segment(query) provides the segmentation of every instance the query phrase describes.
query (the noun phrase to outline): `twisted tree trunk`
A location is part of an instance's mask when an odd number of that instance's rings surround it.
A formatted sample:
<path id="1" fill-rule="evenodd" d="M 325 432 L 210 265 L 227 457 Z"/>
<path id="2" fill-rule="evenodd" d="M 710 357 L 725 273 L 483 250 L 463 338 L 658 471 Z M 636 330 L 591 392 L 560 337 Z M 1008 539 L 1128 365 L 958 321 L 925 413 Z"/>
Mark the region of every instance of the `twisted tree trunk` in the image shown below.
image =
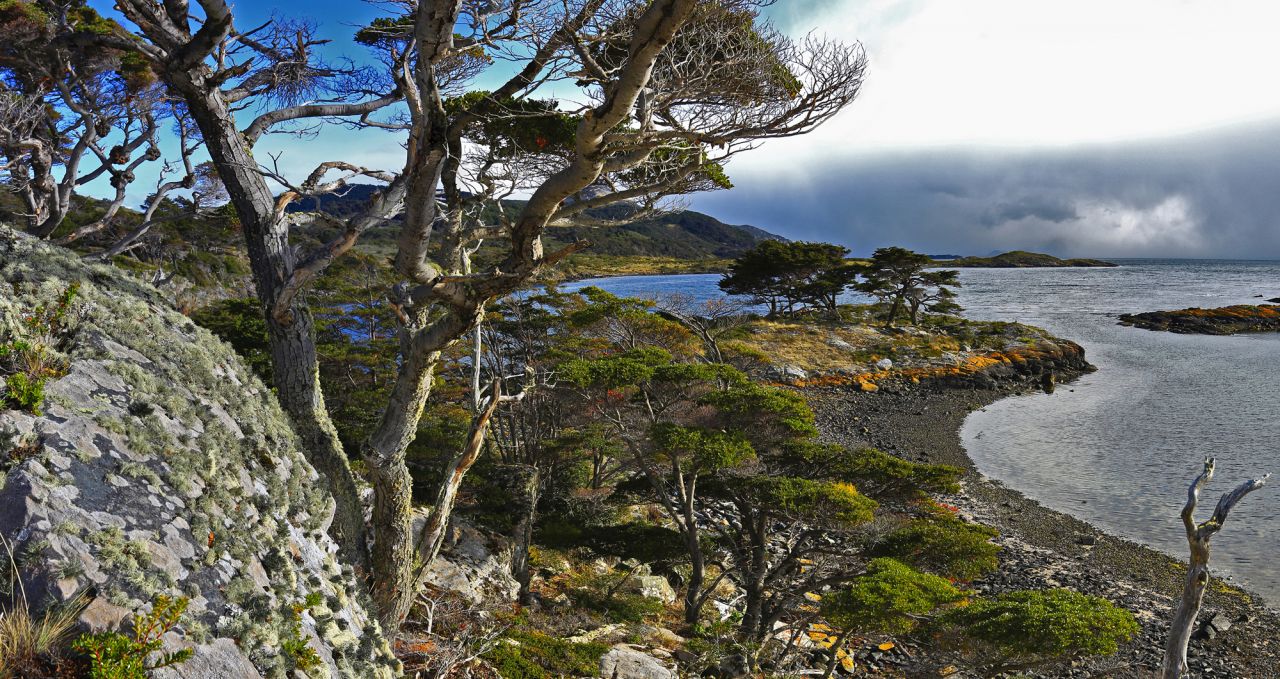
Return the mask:
<path id="1" fill-rule="evenodd" d="M 1243 483 L 1221 497 L 1211 518 L 1197 526 L 1193 518 L 1201 489 L 1214 475 L 1215 459 L 1210 457 L 1205 460 L 1203 470 L 1189 487 L 1187 501 L 1181 513 L 1190 549 L 1190 562 L 1181 600 L 1177 608 L 1166 644 L 1161 673 L 1162 679 L 1179 679 L 1188 673 L 1187 649 L 1209 580 L 1210 539 L 1220 530 L 1232 508 L 1247 494 L 1263 486 L 1270 474 Z"/>

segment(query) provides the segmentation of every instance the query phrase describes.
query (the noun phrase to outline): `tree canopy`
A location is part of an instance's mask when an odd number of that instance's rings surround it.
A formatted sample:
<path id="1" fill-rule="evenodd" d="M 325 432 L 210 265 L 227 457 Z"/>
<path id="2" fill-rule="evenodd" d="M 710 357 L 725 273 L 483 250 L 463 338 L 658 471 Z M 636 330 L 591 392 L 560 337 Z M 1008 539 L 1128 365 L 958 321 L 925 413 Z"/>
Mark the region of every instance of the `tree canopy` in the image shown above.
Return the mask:
<path id="1" fill-rule="evenodd" d="M 953 289 L 960 286 L 957 270 L 928 270 L 934 263 L 931 257 L 899 247 L 887 247 L 876 250 L 864 270 L 864 281 L 857 286 L 859 290 L 877 297 L 886 308 L 886 325 L 891 326 L 895 325 L 901 312 L 906 309 L 912 324 L 917 323 L 921 309 L 943 313 L 953 313 L 961 309 L 953 300 L 955 296 Z"/>
<path id="2" fill-rule="evenodd" d="M 749 296 L 758 303 L 768 305 L 771 316 L 783 311 L 793 312 L 798 304 L 829 311 L 834 311 L 839 295 L 852 285 L 860 271 L 860 266 L 847 260 L 849 249 L 828 243 L 794 242 L 766 240 L 744 253 L 734 261 L 718 285 L 727 294 Z"/>

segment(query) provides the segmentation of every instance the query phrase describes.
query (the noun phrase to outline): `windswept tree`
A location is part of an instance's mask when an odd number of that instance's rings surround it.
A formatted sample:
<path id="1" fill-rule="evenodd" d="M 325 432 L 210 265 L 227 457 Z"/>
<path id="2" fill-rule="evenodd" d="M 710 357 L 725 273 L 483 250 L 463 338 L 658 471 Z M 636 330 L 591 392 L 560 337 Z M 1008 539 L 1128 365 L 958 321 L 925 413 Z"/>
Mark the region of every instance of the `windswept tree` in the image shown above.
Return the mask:
<path id="1" fill-rule="evenodd" d="M 0 176 L 23 200 L 28 231 L 42 238 L 54 235 L 76 208 L 74 199 L 88 183 L 100 180 L 108 183 L 113 193 L 102 213 L 58 237 L 66 244 L 107 228 L 117 217 L 141 166 L 161 160 L 160 137 L 165 125 L 173 125 L 181 159 L 165 164 L 165 176 L 148 202 L 148 218 L 167 193 L 195 185 L 191 156 L 199 144 L 192 123 L 184 117 L 181 105 L 170 96 L 142 52 L 123 42 L 103 46 L 98 37 L 124 35 L 124 29 L 115 21 L 100 15 L 83 1 L 9 0 L 0 3 L 0 33 L 6 37 L 0 47 Z"/>
<path id="2" fill-rule="evenodd" d="M 759 303 L 768 305 L 770 316 L 783 311 L 792 312 L 798 304 L 833 312 L 840 294 L 853 285 L 860 270 L 857 264 L 846 260 L 850 250 L 835 244 L 766 240 L 736 258 L 718 285 L 727 294 L 747 296 Z"/>
<path id="3" fill-rule="evenodd" d="M 934 261 L 928 256 L 899 247 L 887 247 L 876 250 L 863 272 L 864 281 L 857 286 L 859 290 L 877 297 L 886 309 L 886 326 L 895 326 L 899 316 L 904 309 L 908 311 L 911 324 L 918 323 L 920 309 L 944 313 L 957 311 L 961 308 L 953 302 L 955 295 L 952 288 L 959 287 L 958 272 L 954 270 L 929 270 Z"/>
<path id="4" fill-rule="evenodd" d="M 763 21 L 753 0 L 436 0 L 386 2 L 390 14 L 356 33 L 380 66 L 358 67 L 323 60 L 314 26 L 280 18 L 256 27 L 240 26 L 226 0 L 198 0 L 198 11 L 185 1 L 121 0 L 115 6 L 135 32 L 106 31 L 95 39 L 104 46 L 137 51 L 174 94 L 184 101 L 239 216 L 270 338 L 275 386 L 315 465 L 326 478 L 340 507 L 334 527 L 346 558 L 369 578 L 382 623 L 393 628 L 402 620 L 419 585 L 413 564 L 434 558 L 448 515 L 429 521 L 430 535 L 412 534 L 411 480 L 404 453 L 413 439 L 442 351 L 474 329 L 489 302 L 526 285 L 539 270 L 586 246 L 581 242 L 548 254 L 541 243 L 544 230 L 593 208 L 626 200 L 655 207 L 663 197 L 728 186 L 723 164 L 766 139 L 804 134 L 848 105 L 858 93 L 866 63 L 860 47 L 811 38 L 793 41 Z M 394 263 L 398 281 L 387 292 L 399 320 L 399 370 L 378 422 L 360 447 L 374 491 L 372 535 L 369 541 L 355 481 L 317 383 L 314 329 L 303 294 L 315 278 L 369 230 L 402 213 Z M 299 179 L 254 155 L 265 134 L 306 131 L 333 124 L 393 131 L 407 148 L 403 167 L 383 170 L 336 159 L 324 162 Z M 294 202 L 340 191 L 356 178 L 381 185 L 362 209 L 346 216 L 285 214 Z M 310 252 L 298 252 L 290 236 L 294 224 L 318 220 L 337 235 Z M 472 255 L 480 240 L 501 245 L 493 260 L 473 267 Z M 474 76 L 489 72 L 501 81 L 490 91 L 469 88 Z M 508 212 L 498 198 L 519 193 L 531 196 L 519 209 Z M 459 483 L 459 474 L 445 474 L 445 484 Z"/>

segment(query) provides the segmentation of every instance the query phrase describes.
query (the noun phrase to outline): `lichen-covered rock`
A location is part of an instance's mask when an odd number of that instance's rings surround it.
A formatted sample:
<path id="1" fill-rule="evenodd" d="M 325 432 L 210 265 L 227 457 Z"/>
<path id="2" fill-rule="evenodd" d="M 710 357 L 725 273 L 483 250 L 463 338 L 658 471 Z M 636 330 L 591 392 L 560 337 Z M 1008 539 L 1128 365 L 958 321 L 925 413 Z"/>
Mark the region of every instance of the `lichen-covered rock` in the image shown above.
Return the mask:
<path id="1" fill-rule="evenodd" d="M 292 677 L 302 654 L 286 652 L 304 640 L 323 661 L 304 675 L 315 677 L 391 677 L 399 667 L 375 620 L 366 611 L 352 572 L 336 560 L 337 547 L 327 534 L 334 507 L 270 391 L 252 375 L 230 348 L 171 308 L 156 290 L 109 266 L 86 264 L 72 254 L 0 227 L 0 329 L 77 281 L 84 318 L 67 354 L 69 373 L 47 384 L 42 412 L 0 411 L 0 458 L 6 459 L 0 499 L 0 534 L 16 547 L 27 597 L 35 606 L 85 596 L 82 627 L 98 630 L 120 628 L 135 611 L 145 610 L 159 593 L 190 599 L 183 621 L 166 640 L 170 647 L 195 646 L 195 658 L 164 675 L 197 679 L 249 676 Z"/>
<path id="2" fill-rule="evenodd" d="M 633 575 L 627 579 L 623 586 L 624 591 L 642 596 L 659 600 L 666 604 L 673 604 L 677 598 L 677 594 L 665 577 L 647 574 Z"/>
<path id="3" fill-rule="evenodd" d="M 1280 306 L 1274 305 L 1236 305 L 1210 309 L 1195 308 L 1167 311 L 1157 311 L 1119 315 L 1120 323 L 1150 330 L 1157 330 L 1183 334 L 1227 335 L 1251 332 L 1280 332 Z"/>
<path id="4" fill-rule="evenodd" d="M 628 644 L 617 644 L 602 656 L 600 662 L 600 677 L 607 679 L 676 679 L 676 672 L 657 659 L 646 653 L 639 647 Z"/>

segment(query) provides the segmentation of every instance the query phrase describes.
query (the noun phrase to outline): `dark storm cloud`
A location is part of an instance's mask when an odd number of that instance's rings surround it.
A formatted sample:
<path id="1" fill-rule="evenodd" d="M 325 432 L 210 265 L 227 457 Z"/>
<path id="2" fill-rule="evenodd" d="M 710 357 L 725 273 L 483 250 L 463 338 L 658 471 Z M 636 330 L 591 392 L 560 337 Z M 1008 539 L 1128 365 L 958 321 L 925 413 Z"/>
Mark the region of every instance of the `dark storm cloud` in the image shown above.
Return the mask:
<path id="1" fill-rule="evenodd" d="M 726 221 L 752 224 L 795 238 L 842 242 L 860 253 L 891 243 L 933 253 L 986 254 L 994 250 L 1031 249 L 1072 256 L 1280 257 L 1280 122 L 1163 140 L 1058 150 L 1026 151 L 923 151 L 797 167 L 773 161 L 773 176 L 731 171 L 738 189 L 696 198 L 693 205 Z"/>
<path id="2" fill-rule="evenodd" d="M 980 223 L 987 227 L 996 226 L 1011 221 L 1017 221 L 1027 219 L 1039 219 L 1044 221 L 1058 223 L 1078 218 L 1079 214 L 1072 205 L 1056 200 L 1034 197 L 995 206 L 981 217 Z"/>

